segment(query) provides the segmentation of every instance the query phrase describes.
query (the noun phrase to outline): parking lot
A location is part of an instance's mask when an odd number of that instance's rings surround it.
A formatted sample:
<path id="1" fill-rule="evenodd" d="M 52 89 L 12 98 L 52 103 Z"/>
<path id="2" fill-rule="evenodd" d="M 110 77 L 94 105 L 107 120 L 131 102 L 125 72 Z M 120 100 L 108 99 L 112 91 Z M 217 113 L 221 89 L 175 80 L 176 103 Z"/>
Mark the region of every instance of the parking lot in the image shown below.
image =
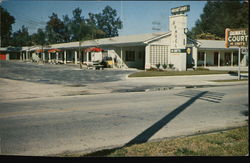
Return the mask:
<path id="1" fill-rule="evenodd" d="M 0 61 L 0 78 L 4 78 L 9 79 L 25 81 L 40 83 L 51 84 L 56 84 L 77 85 L 81 85 L 93 83 L 100 83 L 107 82 L 118 81 L 124 78 L 127 74 L 137 71 L 135 70 L 100 70 L 80 69 L 78 65 L 64 65 L 44 64 L 40 64 L 28 62 L 10 61 Z"/>

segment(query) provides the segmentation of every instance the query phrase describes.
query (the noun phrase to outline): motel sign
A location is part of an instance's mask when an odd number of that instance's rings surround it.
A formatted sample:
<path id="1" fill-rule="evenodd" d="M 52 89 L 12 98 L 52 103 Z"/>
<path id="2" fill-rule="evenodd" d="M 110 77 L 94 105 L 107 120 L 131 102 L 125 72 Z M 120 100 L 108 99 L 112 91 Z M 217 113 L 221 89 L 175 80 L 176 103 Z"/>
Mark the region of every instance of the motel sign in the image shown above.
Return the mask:
<path id="1" fill-rule="evenodd" d="M 171 8 L 171 13 L 172 15 L 183 14 L 186 12 L 190 11 L 190 6 L 188 5 L 184 5 L 186 6 L 175 7 L 177 8 Z"/>
<path id="2" fill-rule="evenodd" d="M 243 47 L 247 47 L 248 45 L 248 31 L 247 27 L 246 29 L 231 29 L 227 28 L 225 31 L 225 36 L 226 36 L 225 40 L 226 42 L 226 46 L 227 48 L 231 46 Z"/>
<path id="3" fill-rule="evenodd" d="M 232 29 L 226 28 L 225 33 L 225 42 L 226 48 L 229 48 L 231 46 L 237 46 L 239 48 L 238 53 L 238 80 L 242 79 L 241 78 L 240 71 L 240 62 L 241 48 L 243 47 L 247 47 L 248 45 L 248 30 L 247 28 L 243 29 Z"/>

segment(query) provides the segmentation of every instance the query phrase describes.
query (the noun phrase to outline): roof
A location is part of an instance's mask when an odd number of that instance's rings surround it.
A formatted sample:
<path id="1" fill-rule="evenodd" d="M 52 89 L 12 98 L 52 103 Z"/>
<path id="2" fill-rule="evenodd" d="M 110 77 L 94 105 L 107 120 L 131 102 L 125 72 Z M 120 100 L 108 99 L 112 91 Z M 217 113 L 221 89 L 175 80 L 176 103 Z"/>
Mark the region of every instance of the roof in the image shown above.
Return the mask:
<path id="1" fill-rule="evenodd" d="M 110 46 L 108 45 L 117 46 L 128 46 L 145 45 L 150 42 L 161 38 L 171 34 L 171 32 L 158 32 L 156 33 L 152 33 L 142 34 L 123 36 L 119 36 L 115 37 L 98 39 L 83 41 L 80 42 L 80 47 L 85 47 L 85 48 L 89 47 L 104 46 Z M 43 47 L 43 49 L 59 49 L 74 48 L 78 48 L 79 46 L 79 42 L 78 41 L 76 42 L 63 43 L 55 44 L 48 45 Z M 42 48 L 41 46 L 37 45 L 33 46 L 27 47 L 21 47 L 20 50 L 23 51 L 32 51 L 37 50 Z M 0 50 L 2 51 L 9 50 L 9 48 L 1 48 Z"/>
<path id="2" fill-rule="evenodd" d="M 223 40 L 198 40 L 196 41 L 200 44 L 199 49 L 209 50 L 210 49 L 219 49 L 217 50 L 224 49 L 239 49 L 236 47 L 232 47 L 226 48 L 225 43 L 225 41 Z"/>
<path id="3" fill-rule="evenodd" d="M 134 35 L 122 36 L 107 38 L 92 40 L 82 42 L 82 45 L 83 47 L 88 46 L 94 46 L 103 45 L 101 46 L 110 45 L 142 45 L 148 43 L 146 42 L 152 40 L 157 39 L 162 36 L 164 36 L 169 33 L 163 32 L 159 32 L 157 33 L 152 33 L 144 34 Z"/>
<path id="4" fill-rule="evenodd" d="M 136 35 L 120 36 L 115 37 L 98 39 L 83 41 L 81 43 L 81 47 L 101 46 L 105 46 L 112 45 L 116 46 L 125 45 L 143 45 L 147 43 L 149 42 L 147 41 L 152 41 L 160 38 L 165 36 L 166 35 L 170 34 L 170 32 L 159 32 L 155 33 L 141 34 Z M 74 48 L 79 47 L 79 42 L 69 42 L 71 43 L 52 44 L 49 49 L 52 48 Z"/>

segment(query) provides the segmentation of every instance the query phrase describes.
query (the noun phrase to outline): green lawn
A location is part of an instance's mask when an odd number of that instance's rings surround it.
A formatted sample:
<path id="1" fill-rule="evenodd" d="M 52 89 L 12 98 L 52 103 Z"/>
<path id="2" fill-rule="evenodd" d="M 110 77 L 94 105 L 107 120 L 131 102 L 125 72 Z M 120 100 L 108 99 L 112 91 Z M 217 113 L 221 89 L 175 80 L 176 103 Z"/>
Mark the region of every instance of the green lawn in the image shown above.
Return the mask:
<path id="1" fill-rule="evenodd" d="M 197 70 L 193 71 L 149 71 L 137 72 L 129 75 L 128 77 L 149 77 L 166 76 L 175 76 L 192 75 L 203 75 L 220 74 L 228 74 L 230 73 L 236 76 L 237 76 L 237 72 L 229 71 L 210 70 Z M 247 73 L 245 72 L 240 72 L 243 73 Z"/>
<path id="2" fill-rule="evenodd" d="M 101 156 L 116 157 L 139 156 L 199 156 L 244 156 L 249 153 L 248 146 L 248 126 L 246 127 L 242 127 L 221 132 L 192 136 L 181 138 L 171 139 L 167 139 L 162 141 L 156 142 L 151 142 L 140 144 L 133 145 L 128 147 L 124 147 L 120 149 L 114 150 L 106 150 L 86 155 L 84 156 Z"/>

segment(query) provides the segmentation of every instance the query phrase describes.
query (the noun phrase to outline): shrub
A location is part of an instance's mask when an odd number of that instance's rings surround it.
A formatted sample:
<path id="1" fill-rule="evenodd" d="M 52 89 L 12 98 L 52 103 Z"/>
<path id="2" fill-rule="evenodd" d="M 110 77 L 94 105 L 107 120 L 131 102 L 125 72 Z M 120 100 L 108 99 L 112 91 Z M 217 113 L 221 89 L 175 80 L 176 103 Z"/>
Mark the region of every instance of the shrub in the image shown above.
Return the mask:
<path id="1" fill-rule="evenodd" d="M 161 68 L 160 67 L 160 63 L 156 64 L 157 69 Z"/>
<path id="2" fill-rule="evenodd" d="M 172 69 L 174 65 L 173 64 L 169 64 L 169 68 L 171 68 Z"/>
<path id="3" fill-rule="evenodd" d="M 162 65 L 165 70 L 167 68 L 167 64 L 164 64 Z"/>

